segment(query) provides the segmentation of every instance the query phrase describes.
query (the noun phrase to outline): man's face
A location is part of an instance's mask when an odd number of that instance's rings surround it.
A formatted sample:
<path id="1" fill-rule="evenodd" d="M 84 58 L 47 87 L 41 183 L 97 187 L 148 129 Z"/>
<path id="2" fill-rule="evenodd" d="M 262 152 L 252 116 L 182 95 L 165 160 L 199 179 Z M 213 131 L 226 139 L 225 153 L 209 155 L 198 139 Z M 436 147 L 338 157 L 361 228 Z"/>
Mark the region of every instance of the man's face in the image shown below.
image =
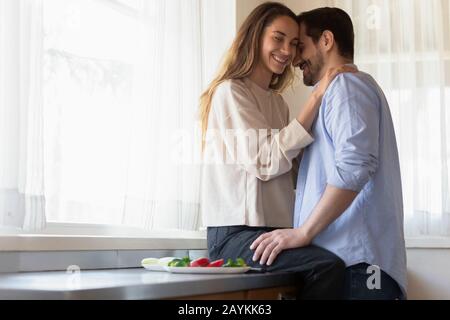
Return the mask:
<path id="1" fill-rule="evenodd" d="M 306 34 L 306 26 L 302 23 L 299 30 L 299 43 L 297 55 L 294 61 L 294 66 L 299 67 L 303 72 L 303 81 L 306 86 L 313 86 L 319 82 L 323 74 L 325 65 L 324 61 L 324 57 L 318 45 L 313 42 L 313 39 Z"/>

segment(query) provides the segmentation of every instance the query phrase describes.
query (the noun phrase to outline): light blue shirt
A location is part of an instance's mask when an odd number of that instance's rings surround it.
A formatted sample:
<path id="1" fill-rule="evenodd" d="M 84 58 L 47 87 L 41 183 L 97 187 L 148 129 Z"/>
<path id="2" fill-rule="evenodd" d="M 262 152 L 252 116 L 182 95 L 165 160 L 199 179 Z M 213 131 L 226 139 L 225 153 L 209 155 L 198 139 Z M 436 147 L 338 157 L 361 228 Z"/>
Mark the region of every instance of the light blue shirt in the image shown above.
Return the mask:
<path id="1" fill-rule="evenodd" d="M 393 124 L 388 103 L 381 89 L 370 75 L 362 72 L 353 74 L 347 73 L 339 75 L 330 86 L 323 99 L 318 116 L 311 130 L 316 141 L 305 150 L 300 166 L 297 189 L 294 222 L 295 228 L 303 225 L 321 198 L 327 185 L 360 193 L 350 207 L 333 223 L 313 240 L 313 244 L 324 248 L 334 253 L 344 260 L 347 267 L 362 263 L 378 266 L 395 280 L 405 293 L 407 288 L 406 269 L 406 253 L 403 226 L 403 209 L 401 179 L 398 152 Z"/>

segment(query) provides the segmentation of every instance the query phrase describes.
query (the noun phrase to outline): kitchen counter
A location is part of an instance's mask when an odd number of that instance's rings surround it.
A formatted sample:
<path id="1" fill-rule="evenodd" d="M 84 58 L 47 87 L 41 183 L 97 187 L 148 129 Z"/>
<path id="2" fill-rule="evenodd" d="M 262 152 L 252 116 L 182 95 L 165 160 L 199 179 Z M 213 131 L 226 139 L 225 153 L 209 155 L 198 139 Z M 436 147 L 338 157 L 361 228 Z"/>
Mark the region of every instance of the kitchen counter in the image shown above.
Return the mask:
<path id="1" fill-rule="evenodd" d="M 219 275 L 215 274 L 174 274 L 162 272 L 152 272 L 139 267 L 138 269 L 126 269 L 83 271 L 79 273 L 55 272 L 22 273 L 8 274 L 0 274 L 0 299 L 13 300 L 46 299 L 56 300 L 89 299 L 145 300 L 158 299 L 171 299 L 187 297 L 204 296 L 222 293 L 229 293 L 250 290 L 292 286 L 295 280 L 295 275 L 291 273 L 264 274 L 256 273 Z"/>

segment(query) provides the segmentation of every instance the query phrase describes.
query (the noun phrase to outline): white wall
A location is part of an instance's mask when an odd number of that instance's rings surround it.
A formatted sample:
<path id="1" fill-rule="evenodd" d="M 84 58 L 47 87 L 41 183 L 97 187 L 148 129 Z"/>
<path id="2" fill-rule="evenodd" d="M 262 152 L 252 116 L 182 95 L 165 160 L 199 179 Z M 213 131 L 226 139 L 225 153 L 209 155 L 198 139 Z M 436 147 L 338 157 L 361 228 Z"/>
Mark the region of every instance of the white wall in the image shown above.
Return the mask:
<path id="1" fill-rule="evenodd" d="M 450 249 L 411 249 L 413 248 L 407 250 L 408 268 L 408 279 L 409 283 L 408 292 L 408 298 L 412 300 L 450 300 Z"/>
<path id="2" fill-rule="evenodd" d="M 259 5 L 267 1 L 263 0 L 236 0 L 236 25 L 237 29 L 241 26 L 244 21 L 251 12 L 254 9 Z"/>

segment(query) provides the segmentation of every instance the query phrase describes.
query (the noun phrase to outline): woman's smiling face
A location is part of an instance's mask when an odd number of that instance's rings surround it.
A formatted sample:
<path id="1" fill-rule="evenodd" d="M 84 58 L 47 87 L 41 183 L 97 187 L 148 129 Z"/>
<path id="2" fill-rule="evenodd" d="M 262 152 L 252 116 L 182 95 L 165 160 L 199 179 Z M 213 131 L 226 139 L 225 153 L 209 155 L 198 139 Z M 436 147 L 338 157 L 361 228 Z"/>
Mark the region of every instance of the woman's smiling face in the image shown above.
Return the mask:
<path id="1" fill-rule="evenodd" d="M 264 68 L 271 73 L 280 75 L 284 73 L 285 69 L 291 64 L 296 55 L 299 38 L 298 39 L 299 31 L 299 27 L 296 21 L 287 16 L 280 16 L 275 19 L 265 30 L 261 40 L 261 48 L 260 53 L 259 66 Z"/>

